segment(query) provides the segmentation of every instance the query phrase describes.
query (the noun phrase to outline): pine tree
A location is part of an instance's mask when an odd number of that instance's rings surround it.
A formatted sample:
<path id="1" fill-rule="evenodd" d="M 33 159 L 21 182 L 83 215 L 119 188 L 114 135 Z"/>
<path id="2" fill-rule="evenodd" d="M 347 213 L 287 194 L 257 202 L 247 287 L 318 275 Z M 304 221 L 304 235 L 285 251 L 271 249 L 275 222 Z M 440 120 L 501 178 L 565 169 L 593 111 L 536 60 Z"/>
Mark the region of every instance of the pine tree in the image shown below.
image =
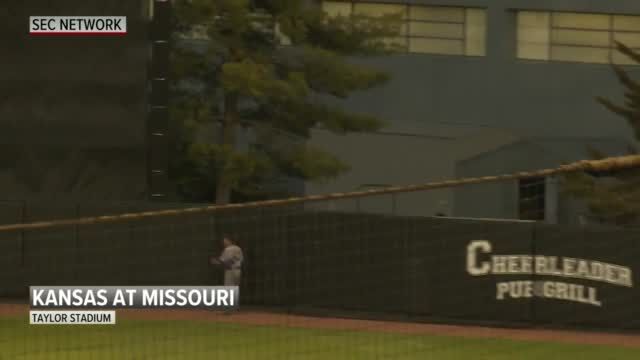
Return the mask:
<path id="1" fill-rule="evenodd" d="M 321 180 L 335 177 L 348 167 L 331 153 L 307 144 L 313 128 L 320 128 L 336 133 L 367 132 L 379 130 L 384 123 L 374 116 L 352 113 L 331 104 L 356 92 L 384 84 L 388 79 L 387 73 L 355 63 L 353 58 L 383 54 L 396 50 L 386 39 L 398 33 L 400 27 L 399 16 L 392 15 L 373 19 L 362 16 L 330 17 L 315 3 L 304 0 L 179 0 L 174 4 L 176 37 L 172 54 L 173 79 L 172 120 L 179 131 L 180 145 L 173 172 L 179 174 L 183 192 L 190 192 L 191 199 L 205 193 L 220 204 L 229 203 L 231 191 L 250 196 L 259 194 L 264 183 L 286 176 L 307 180 Z M 247 129 L 253 144 L 249 149 L 238 150 L 239 133 Z M 203 128 L 214 124 L 216 137 L 196 141 Z M 290 44 L 282 46 L 283 39 Z"/>
<path id="2" fill-rule="evenodd" d="M 600 174 L 596 177 L 588 174 L 574 174 L 567 176 L 566 187 L 567 192 L 585 201 L 590 211 L 600 222 L 619 225 L 637 224 L 640 219 L 640 170 L 633 169 L 609 174 Z M 636 139 L 640 140 L 640 83 L 632 79 L 624 69 L 617 65 L 613 65 L 614 72 L 619 81 L 625 88 L 625 101 L 621 106 L 614 102 L 598 96 L 597 101 L 611 111 L 625 119 L 634 131 Z M 621 43 L 617 43 L 617 50 L 640 65 L 640 54 Z M 590 150 L 594 158 L 603 158 L 604 155 L 594 150 Z M 629 154 L 638 154 L 635 148 L 629 148 Z"/>

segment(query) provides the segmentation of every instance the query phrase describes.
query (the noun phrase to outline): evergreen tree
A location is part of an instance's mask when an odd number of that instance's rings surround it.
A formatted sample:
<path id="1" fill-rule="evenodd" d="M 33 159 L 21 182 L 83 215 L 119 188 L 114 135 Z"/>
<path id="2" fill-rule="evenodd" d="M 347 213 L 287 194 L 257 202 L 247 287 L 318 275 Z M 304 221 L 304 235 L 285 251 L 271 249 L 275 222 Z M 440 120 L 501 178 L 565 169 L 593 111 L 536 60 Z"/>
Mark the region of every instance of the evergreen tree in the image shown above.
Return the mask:
<path id="1" fill-rule="evenodd" d="M 178 174 L 182 192 L 192 199 L 205 195 L 220 204 L 229 203 L 231 191 L 248 196 L 259 196 L 262 186 L 285 175 L 306 180 L 321 180 L 334 177 L 346 170 L 347 166 L 329 152 L 313 147 L 306 142 L 315 127 L 337 133 L 377 131 L 384 123 L 374 116 L 352 113 L 332 105 L 330 99 L 345 99 L 352 93 L 384 84 L 389 79 L 386 73 L 352 62 L 353 57 L 380 55 L 396 50 L 386 39 L 398 33 L 400 28 L 399 15 L 370 18 L 362 16 L 330 17 L 315 3 L 304 0 L 177 0 L 174 5 L 176 37 L 172 53 L 172 119 L 179 138 L 178 156 L 172 170 L 174 174 Z M 244 131 L 251 136 L 253 146 L 239 150 L 239 134 Z M 216 129 L 200 141 L 205 127 Z"/>
<path id="2" fill-rule="evenodd" d="M 567 192 L 585 201 L 590 211 L 600 222 L 621 225 L 637 224 L 640 219 L 640 170 L 633 169 L 609 174 L 574 174 L 567 176 L 566 187 Z M 614 65 L 613 69 L 619 81 L 625 88 L 625 101 L 622 105 L 598 96 L 597 101 L 611 111 L 625 119 L 634 131 L 635 137 L 640 140 L 640 83 L 632 79 L 626 71 L 619 66 Z M 621 43 L 617 43 L 617 50 L 640 65 L 640 54 Z M 594 158 L 603 158 L 604 155 L 594 150 L 590 150 Z M 637 154 L 637 149 L 629 148 L 629 154 Z"/>

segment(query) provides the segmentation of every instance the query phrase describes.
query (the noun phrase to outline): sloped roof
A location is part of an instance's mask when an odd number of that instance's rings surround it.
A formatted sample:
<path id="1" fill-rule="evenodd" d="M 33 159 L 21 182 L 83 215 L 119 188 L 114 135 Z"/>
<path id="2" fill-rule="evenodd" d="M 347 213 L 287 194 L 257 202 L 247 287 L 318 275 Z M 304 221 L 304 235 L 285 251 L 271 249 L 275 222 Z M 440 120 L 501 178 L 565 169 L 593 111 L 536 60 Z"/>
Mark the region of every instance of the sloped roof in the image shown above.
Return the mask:
<path id="1" fill-rule="evenodd" d="M 549 153 L 559 157 L 566 162 L 571 162 L 593 158 L 590 149 L 598 151 L 607 156 L 619 156 L 628 154 L 630 145 L 626 140 L 614 138 L 532 138 L 527 141 L 537 144 L 543 148 Z"/>
<path id="2" fill-rule="evenodd" d="M 454 148 L 455 154 L 455 158 L 459 161 L 465 160 L 482 154 L 494 151 L 504 146 L 516 143 L 522 141 L 522 137 L 508 131 L 499 129 L 487 129 L 468 135 L 457 138 Z"/>
<path id="3" fill-rule="evenodd" d="M 627 155 L 632 145 L 628 140 L 621 138 L 604 137 L 600 138 L 596 137 L 532 137 L 498 129 L 488 129 L 471 135 L 458 138 L 455 145 L 456 157 L 458 161 L 468 160 L 483 154 L 495 151 L 508 145 L 524 142 L 535 145 L 560 162 L 572 162 L 592 158 L 590 148 L 609 156 L 616 156 Z"/>

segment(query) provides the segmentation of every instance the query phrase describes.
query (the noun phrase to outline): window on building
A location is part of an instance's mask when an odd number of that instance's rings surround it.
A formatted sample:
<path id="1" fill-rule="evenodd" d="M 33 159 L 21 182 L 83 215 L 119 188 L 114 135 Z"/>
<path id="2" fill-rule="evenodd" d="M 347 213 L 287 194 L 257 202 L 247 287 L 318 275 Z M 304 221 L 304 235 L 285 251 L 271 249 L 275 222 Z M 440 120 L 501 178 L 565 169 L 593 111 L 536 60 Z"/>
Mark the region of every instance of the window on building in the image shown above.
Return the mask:
<path id="1" fill-rule="evenodd" d="M 387 4 L 346 1 L 322 1 L 323 9 L 330 16 L 341 16 L 362 15 L 375 17 L 393 14 L 400 14 L 404 19 L 399 37 L 389 40 L 406 48 L 408 52 L 419 53 L 477 56 L 484 56 L 486 52 L 486 10 L 474 8 L 446 7 L 400 4 Z"/>
<path id="2" fill-rule="evenodd" d="M 615 50 L 615 41 L 620 42 L 634 49 L 640 50 L 640 16 L 575 13 L 554 12 L 520 11 L 517 15 L 517 57 L 523 59 L 548 60 L 593 63 L 611 63 L 625 65 L 637 64 L 632 60 Z"/>
<path id="3" fill-rule="evenodd" d="M 533 178 L 531 179 L 521 179 L 519 182 L 519 219 L 524 220 L 545 220 L 545 201 L 546 183 L 545 178 Z"/>

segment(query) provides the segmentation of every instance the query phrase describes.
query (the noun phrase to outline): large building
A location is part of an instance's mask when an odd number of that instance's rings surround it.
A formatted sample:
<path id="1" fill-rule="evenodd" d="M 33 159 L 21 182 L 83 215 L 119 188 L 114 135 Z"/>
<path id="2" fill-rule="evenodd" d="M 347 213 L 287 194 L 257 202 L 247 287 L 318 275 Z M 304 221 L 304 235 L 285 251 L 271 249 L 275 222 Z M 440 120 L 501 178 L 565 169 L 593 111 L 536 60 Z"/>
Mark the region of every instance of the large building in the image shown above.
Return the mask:
<path id="1" fill-rule="evenodd" d="M 405 53 L 385 57 L 356 60 L 388 70 L 393 80 L 386 86 L 354 96 L 341 104 L 355 111 L 368 112 L 384 117 L 389 125 L 378 134 L 337 136 L 318 130 L 312 141 L 333 151 L 351 165 L 351 171 L 333 181 L 321 184 L 305 184 L 306 194 L 354 190 L 522 170 L 542 165 L 553 166 L 588 155 L 577 148 L 603 145 L 607 153 L 615 156 L 634 141 L 626 123 L 593 101 L 597 95 L 622 100 L 622 88 L 611 72 L 611 64 L 623 64 L 633 76 L 640 74 L 640 69 L 612 49 L 616 40 L 640 48 L 640 3 L 629 0 L 588 1 L 584 0 L 388 0 L 383 2 L 365 1 L 320 1 L 328 14 L 404 14 L 404 32 L 392 41 L 406 46 Z M 149 107 L 148 77 L 150 4 L 167 2 L 147 0 L 71 1 L 56 5 L 30 0 L 6 13 L 7 30 L 3 35 L 1 64 L 13 71 L 0 73 L 3 88 L 0 98 L 2 162 L 0 181 L 6 199 L 61 197 L 83 200 L 141 200 L 166 192 L 166 144 L 151 135 L 166 135 L 161 123 L 166 120 L 166 109 Z M 478 210 L 466 203 L 482 201 L 482 196 L 440 191 L 399 195 L 391 200 L 381 198 L 339 205 L 359 209 L 420 215 L 444 214 L 462 216 L 521 217 L 519 183 L 491 195 L 501 207 Z M 119 14 L 128 16 L 129 36 L 116 39 L 40 39 L 26 36 L 25 19 L 36 13 L 55 15 Z M 577 217 L 561 213 L 563 206 L 545 191 L 544 218 L 553 221 Z M 530 162 L 517 160 L 545 155 L 548 161 Z"/>
<path id="2" fill-rule="evenodd" d="M 322 6 L 331 14 L 375 14 L 400 13 L 404 15 L 403 35 L 392 40 L 405 46 L 405 54 L 359 61 L 388 70 L 393 80 L 387 86 L 350 98 L 344 105 L 356 111 L 378 114 L 388 120 L 389 126 L 377 135 L 335 136 L 321 132 L 313 141 L 330 148 L 350 163 L 352 171 L 329 183 L 307 185 L 307 193 L 358 190 L 366 187 L 418 183 L 464 176 L 480 176 L 556 165 L 588 157 L 587 147 L 596 147 L 611 155 L 622 155 L 635 141 L 627 124 L 597 103 L 594 97 L 602 96 L 623 102 L 623 89 L 612 72 L 611 64 L 623 65 L 632 76 L 640 75 L 640 68 L 615 51 L 613 42 L 620 41 L 633 48 L 640 48 L 640 2 L 628 0 L 609 0 L 605 1 L 571 0 L 536 1 L 526 0 L 390 0 L 383 2 L 347 1 L 325 1 Z M 492 193 L 484 190 L 477 194 L 437 191 L 400 195 L 392 208 L 388 199 L 372 202 L 368 208 L 372 211 L 396 211 L 419 215 L 443 214 L 457 216 L 514 218 L 525 217 L 520 208 L 520 184 L 514 183 Z M 573 222 L 580 215 L 555 201 L 547 201 L 545 213 L 537 215 L 552 222 Z M 491 206 L 473 207 L 488 202 Z"/>

